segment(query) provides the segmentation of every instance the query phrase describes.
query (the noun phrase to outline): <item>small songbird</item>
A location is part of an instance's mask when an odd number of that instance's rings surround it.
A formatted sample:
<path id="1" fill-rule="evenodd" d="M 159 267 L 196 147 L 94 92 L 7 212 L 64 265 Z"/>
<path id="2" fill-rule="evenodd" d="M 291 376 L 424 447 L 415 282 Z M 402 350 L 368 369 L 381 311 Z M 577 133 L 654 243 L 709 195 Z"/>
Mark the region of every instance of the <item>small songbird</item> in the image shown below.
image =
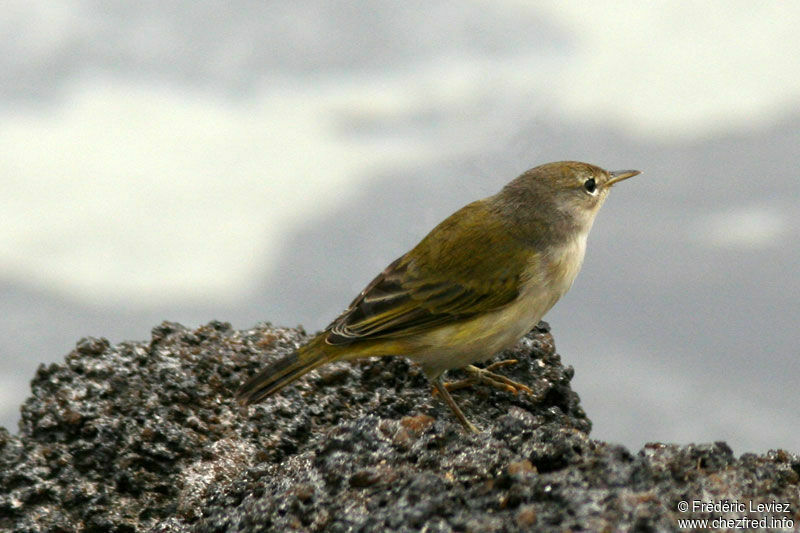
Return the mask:
<path id="1" fill-rule="evenodd" d="M 493 196 L 470 203 L 440 223 L 410 251 L 393 262 L 371 282 L 327 328 L 290 355 L 270 365 L 243 384 L 236 395 L 244 405 L 258 402 L 315 368 L 332 361 L 399 354 L 416 362 L 467 431 L 477 431 L 454 401 L 441 377 L 447 369 L 464 368 L 475 382 L 481 381 L 513 392 L 530 389 L 491 371 L 505 361 L 483 369 L 471 365 L 511 346 L 535 326 L 543 316 L 571 286 L 582 265 L 589 230 L 612 185 L 641 173 L 635 170 L 609 172 L 587 163 L 568 161 L 541 165 L 525 172 Z"/>

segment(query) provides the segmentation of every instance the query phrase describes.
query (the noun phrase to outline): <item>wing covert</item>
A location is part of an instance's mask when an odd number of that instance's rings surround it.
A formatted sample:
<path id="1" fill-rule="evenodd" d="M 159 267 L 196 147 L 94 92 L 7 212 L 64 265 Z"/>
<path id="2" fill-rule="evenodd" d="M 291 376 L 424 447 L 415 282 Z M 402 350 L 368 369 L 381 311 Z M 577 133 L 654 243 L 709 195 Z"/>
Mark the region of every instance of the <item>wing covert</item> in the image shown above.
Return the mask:
<path id="1" fill-rule="evenodd" d="M 511 236 L 485 218 L 478 224 L 455 231 L 465 217 L 457 217 L 462 211 L 471 210 L 468 215 L 482 215 L 480 202 L 474 202 L 441 223 L 410 252 L 394 261 L 355 298 L 346 311 L 327 328 L 329 344 L 346 344 L 369 339 L 396 338 L 417 334 L 454 321 L 461 320 L 499 308 L 511 302 L 518 296 L 522 274 L 531 255 L 518 242 L 510 243 Z M 460 238 L 447 238 L 454 234 Z"/>

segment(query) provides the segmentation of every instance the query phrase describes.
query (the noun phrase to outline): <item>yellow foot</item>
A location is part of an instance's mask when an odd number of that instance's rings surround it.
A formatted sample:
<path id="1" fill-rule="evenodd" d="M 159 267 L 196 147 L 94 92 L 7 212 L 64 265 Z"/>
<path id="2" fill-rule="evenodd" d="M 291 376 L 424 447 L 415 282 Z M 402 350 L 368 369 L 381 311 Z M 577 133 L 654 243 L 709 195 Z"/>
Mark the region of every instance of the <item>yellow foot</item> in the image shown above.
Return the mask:
<path id="1" fill-rule="evenodd" d="M 451 391 L 471 386 L 478 383 L 484 383 L 516 395 L 520 390 L 530 394 L 534 393 L 528 386 L 514 381 L 492 371 L 500 367 L 518 363 L 517 360 L 512 359 L 496 362 L 491 364 L 485 368 L 481 368 L 471 365 L 467 366 L 463 369 L 471 375 L 468 378 L 454 382 L 443 383 L 446 390 Z"/>

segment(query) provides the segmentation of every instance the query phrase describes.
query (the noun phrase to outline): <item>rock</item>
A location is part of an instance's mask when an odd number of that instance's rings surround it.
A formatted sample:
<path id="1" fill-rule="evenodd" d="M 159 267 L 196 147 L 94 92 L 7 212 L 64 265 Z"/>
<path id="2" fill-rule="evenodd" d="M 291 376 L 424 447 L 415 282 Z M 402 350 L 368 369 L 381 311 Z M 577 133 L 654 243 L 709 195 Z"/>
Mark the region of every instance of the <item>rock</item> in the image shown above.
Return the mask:
<path id="1" fill-rule="evenodd" d="M 194 330 L 168 322 L 154 328 L 151 342 L 111 344 L 104 339 L 81 339 L 63 363 L 40 367 L 32 383 L 32 395 L 23 405 L 19 436 L 0 428 L 0 530 L 17 531 L 382 531 L 450 531 L 677 530 L 679 518 L 800 519 L 800 457 L 782 450 L 736 458 L 725 443 L 680 446 L 654 443 L 635 454 L 622 447 L 588 438 L 591 425 L 570 386 L 573 370 L 562 365 L 545 322 L 500 357 L 520 360 L 501 370 L 511 378 L 530 385 L 534 393 L 515 395 L 478 386 L 453 392 L 457 402 L 482 433 L 466 435 L 447 407 L 431 394 L 431 388 L 417 367 L 401 357 L 332 364 L 312 373 L 256 407 L 241 409 L 232 397 L 239 384 L 269 361 L 289 353 L 306 339 L 304 332 L 264 324 L 247 331 L 235 331 L 227 324 L 215 322 Z M 755 512 L 680 511 L 681 502 L 787 503 Z"/>

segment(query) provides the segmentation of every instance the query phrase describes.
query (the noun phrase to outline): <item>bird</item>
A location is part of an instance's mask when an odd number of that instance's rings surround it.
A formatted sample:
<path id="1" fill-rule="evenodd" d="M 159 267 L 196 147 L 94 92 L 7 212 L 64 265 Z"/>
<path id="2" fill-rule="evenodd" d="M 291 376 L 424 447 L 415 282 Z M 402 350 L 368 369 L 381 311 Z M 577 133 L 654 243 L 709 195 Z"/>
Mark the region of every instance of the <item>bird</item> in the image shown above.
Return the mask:
<path id="1" fill-rule="evenodd" d="M 439 224 L 408 252 L 392 262 L 361 291 L 335 320 L 296 351 L 274 362 L 241 385 L 235 396 L 243 406 L 260 402 L 312 370 L 331 362 L 378 356 L 405 356 L 417 364 L 467 432 L 478 432 L 451 396 L 442 375 L 448 370 L 462 368 L 468 372 L 470 383 L 482 382 L 514 393 L 531 389 L 492 371 L 513 361 L 503 361 L 482 369 L 472 365 L 516 344 L 571 287 L 583 263 L 588 234 L 612 186 L 641 172 L 636 170 L 607 171 L 597 166 L 577 161 L 560 161 L 533 167 L 505 185 L 498 193 L 464 206 Z"/>

